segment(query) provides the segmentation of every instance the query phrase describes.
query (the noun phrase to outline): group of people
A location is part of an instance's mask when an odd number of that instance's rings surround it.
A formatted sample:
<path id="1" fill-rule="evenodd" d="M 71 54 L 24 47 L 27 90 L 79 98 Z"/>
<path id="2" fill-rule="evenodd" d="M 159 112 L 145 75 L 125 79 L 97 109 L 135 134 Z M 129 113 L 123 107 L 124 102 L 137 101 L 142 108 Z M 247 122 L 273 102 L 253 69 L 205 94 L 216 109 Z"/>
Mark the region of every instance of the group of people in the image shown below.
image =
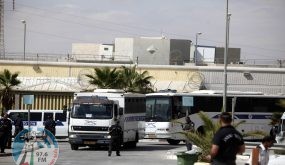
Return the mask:
<path id="1" fill-rule="evenodd" d="M 14 121 L 13 121 L 9 118 L 7 113 L 6 112 L 0 120 L 0 149 L 1 149 L 0 153 L 5 153 L 5 149 L 7 148 L 11 148 L 12 136 L 12 126 L 14 123 L 15 129 L 13 136 L 15 137 L 24 129 L 23 122 L 22 118 L 21 118 L 20 114 L 16 114 L 15 117 Z M 44 122 L 45 128 L 46 129 L 50 131 L 54 136 L 55 134 L 55 132 L 56 122 L 54 121 L 52 116 L 48 116 L 48 119 Z"/>
<path id="2" fill-rule="evenodd" d="M 243 138 L 241 134 L 231 125 L 232 119 L 231 114 L 227 112 L 223 112 L 220 116 L 220 122 L 221 126 L 214 136 L 213 139 L 210 154 L 207 158 L 212 162 L 212 165 L 235 165 L 236 155 L 245 152 L 245 146 Z M 123 140 L 123 132 L 118 120 L 117 119 L 116 123 L 109 128 L 109 135 L 111 136 L 109 145 L 108 156 L 111 156 L 113 150 L 115 150 L 117 156 L 120 156 L 120 151 Z M 273 144 L 275 141 L 274 137 L 270 136 L 265 136 L 262 140 L 261 144 L 256 147 L 258 152 L 257 157 L 252 160 L 258 165 L 267 165 L 269 161 L 269 153 L 268 149 L 273 146 Z M 0 141 L 1 153 L 4 153 L 5 147 L 6 147 L 10 137 L 12 128 L 12 121 L 8 118 L 8 114 L 4 114 L 4 115 L 0 120 Z M 46 129 L 50 131 L 55 136 L 55 129 L 56 123 L 51 115 L 44 123 Z M 14 136 L 16 136 L 19 132 L 23 130 L 23 121 L 18 114 L 14 122 L 15 126 L 15 131 Z M 184 131 L 194 131 L 195 124 L 191 121 L 190 117 L 186 117 L 186 122 L 182 127 Z M 186 143 L 187 150 L 192 150 L 192 143 L 187 140 Z"/>
<path id="3" fill-rule="evenodd" d="M 5 149 L 7 148 L 11 148 L 12 136 L 12 125 L 13 123 L 11 119 L 9 118 L 7 113 L 6 112 L 0 120 L 0 143 L 1 153 L 5 153 Z M 22 120 L 19 115 L 18 113 L 14 121 L 15 129 L 13 137 L 17 136 L 18 133 L 23 130 L 23 124 Z"/>
<path id="4" fill-rule="evenodd" d="M 221 125 L 219 129 L 215 134 L 212 141 L 212 146 L 210 151 L 210 155 L 207 156 L 207 158 L 211 163 L 213 165 L 236 165 L 236 155 L 241 154 L 245 152 L 245 146 L 244 142 L 243 137 L 231 124 L 232 122 L 232 118 L 231 114 L 227 112 L 223 112 L 220 116 L 219 121 Z M 252 162 L 253 165 L 267 165 L 269 161 L 269 148 L 272 147 L 275 141 L 274 137 L 270 136 L 265 136 L 262 140 L 261 144 L 256 147 L 257 154 L 253 155 Z M 189 117 L 186 117 L 186 122 L 182 129 L 185 131 L 193 131 L 195 126 Z M 187 150 L 191 150 L 192 146 L 191 141 L 186 141 Z"/>

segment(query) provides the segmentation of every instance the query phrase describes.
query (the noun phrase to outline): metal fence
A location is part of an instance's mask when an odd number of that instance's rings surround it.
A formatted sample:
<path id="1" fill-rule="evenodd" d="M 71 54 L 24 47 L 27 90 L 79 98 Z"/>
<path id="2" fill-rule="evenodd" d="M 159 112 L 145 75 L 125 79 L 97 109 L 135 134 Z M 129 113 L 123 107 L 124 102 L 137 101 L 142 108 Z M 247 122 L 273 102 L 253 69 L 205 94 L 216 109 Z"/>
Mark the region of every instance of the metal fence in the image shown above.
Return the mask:
<path id="1" fill-rule="evenodd" d="M 6 60 L 33 61 L 39 61 L 62 62 L 74 62 L 91 63 L 89 62 L 96 63 L 123 63 L 132 64 L 137 62 L 137 59 L 133 59 L 129 56 L 119 55 L 110 55 L 88 54 L 59 54 L 53 53 L 55 54 L 49 53 L 26 53 L 24 58 L 23 53 L 8 53 L 6 52 L 5 54 L 0 56 L 0 60 Z M 285 66 L 285 59 L 241 59 L 237 62 L 233 63 L 228 63 L 231 65 L 238 65 L 258 67 L 273 67 L 284 68 Z M 203 61 L 197 61 L 196 65 L 212 65 L 214 64 L 221 65 L 223 64 L 218 64 L 214 61 L 210 63 L 208 59 L 203 59 Z M 193 58 L 188 61 L 184 61 L 184 64 L 194 63 L 194 62 Z M 173 65 L 177 64 L 174 62 L 172 62 Z"/>

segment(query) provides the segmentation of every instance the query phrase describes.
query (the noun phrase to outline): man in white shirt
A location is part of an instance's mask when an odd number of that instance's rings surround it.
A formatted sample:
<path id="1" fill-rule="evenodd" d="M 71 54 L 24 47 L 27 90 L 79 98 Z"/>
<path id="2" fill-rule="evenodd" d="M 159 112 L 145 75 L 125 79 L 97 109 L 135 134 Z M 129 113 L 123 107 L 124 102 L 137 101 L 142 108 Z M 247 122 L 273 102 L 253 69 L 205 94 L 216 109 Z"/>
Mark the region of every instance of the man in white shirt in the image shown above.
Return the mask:
<path id="1" fill-rule="evenodd" d="M 269 159 L 269 148 L 273 146 L 273 144 L 275 141 L 275 139 L 271 136 L 266 136 L 262 139 L 262 143 L 256 147 L 259 149 L 259 153 L 258 164 L 261 165 L 268 165 Z"/>

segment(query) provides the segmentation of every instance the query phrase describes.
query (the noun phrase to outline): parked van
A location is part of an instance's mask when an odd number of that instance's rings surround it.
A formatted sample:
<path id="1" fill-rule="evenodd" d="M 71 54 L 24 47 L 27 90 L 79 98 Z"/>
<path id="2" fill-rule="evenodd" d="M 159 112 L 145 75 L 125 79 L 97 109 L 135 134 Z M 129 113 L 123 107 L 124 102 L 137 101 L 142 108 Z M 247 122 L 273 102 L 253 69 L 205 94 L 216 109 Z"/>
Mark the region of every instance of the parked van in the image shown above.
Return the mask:
<path id="1" fill-rule="evenodd" d="M 32 130 L 36 132 L 39 136 L 41 135 L 44 129 L 44 121 L 46 121 L 49 115 L 50 116 L 51 115 L 56 122 L 56 132 L 55 136 L 58 137 L 67 137 L 68 135 L 68 112 L 63 110 L 30 110 L 30 126 Z M 8 111 L 9 117 L 13 122 L 16 118 L 17 114 L 21 117 L 23 121 L 24 129 L 28 129 L 28 110 L 10 110 Z M 12 135 L 14 134 L 15 126 L 14 128 L 14 124 L 12 130 Z"/>

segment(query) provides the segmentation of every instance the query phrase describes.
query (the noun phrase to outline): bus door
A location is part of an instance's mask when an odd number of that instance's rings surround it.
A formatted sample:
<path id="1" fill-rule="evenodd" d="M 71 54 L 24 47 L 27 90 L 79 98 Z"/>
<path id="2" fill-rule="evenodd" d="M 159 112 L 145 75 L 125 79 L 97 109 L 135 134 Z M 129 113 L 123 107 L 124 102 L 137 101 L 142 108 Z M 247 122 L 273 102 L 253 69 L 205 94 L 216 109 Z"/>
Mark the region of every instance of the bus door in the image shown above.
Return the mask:
<path id="1" fill-rule="evenodd" d="M 56 136 L 63 137 L 67 137 L 68 135 L 68 115 L 67 111 L 62 111 L 64 112 L 55 112 L 55 116 L 54 117 L 56 124 Z"/>
<path id="2" fill-rule="evenodd" d="M 42 131 L 44 127 L 42 119 L 42 112 L 38 111 L 40 112 L 30 112 L 30 126 L 32 131 L 35 131 L 37 136 L 41 136 L 42 135 Z M 28 120 L 27 120 L 25 121 L 24 122 L 24 127 L 28 129 Z"/>

